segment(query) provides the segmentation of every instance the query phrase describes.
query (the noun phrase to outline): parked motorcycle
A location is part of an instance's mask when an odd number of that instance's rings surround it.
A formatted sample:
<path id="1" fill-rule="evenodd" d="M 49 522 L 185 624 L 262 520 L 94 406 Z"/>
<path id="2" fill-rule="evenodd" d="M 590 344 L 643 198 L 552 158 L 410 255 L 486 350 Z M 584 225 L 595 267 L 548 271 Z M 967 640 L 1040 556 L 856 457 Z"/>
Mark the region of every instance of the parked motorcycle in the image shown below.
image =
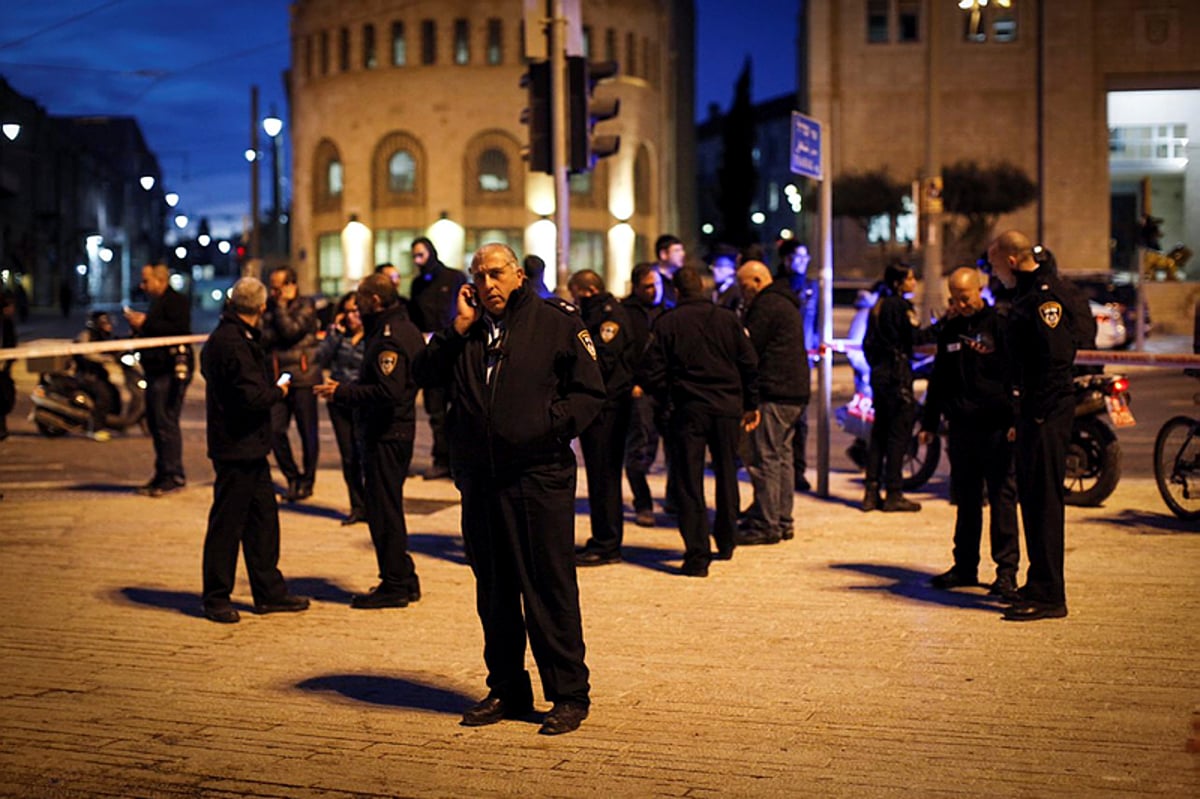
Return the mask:
<path id="1" fill-rule="evenodd" d="M 52 438 L 74 432 L 98 440 L 107 440 L 113 432 L 121 432 L 135 425 L 144 426 L 146 380 L 134 353 L 123 353 L 117 362 L 121 376 L 120 385 L 103 386 L 66 371 L 42 373 L 31 397 L 34 408 L 32 418 L 41 434 Z M 97 391 L 111 391 L 107 401 L 108 408 L 102 427 L 96 423 Z"/>
<path id="2" fill-rule="evenodd" d="M 1116 429 L 1136 425 L 1131 409 L 1128 380 L 1121 375 L 1091 374 L 1074 378 L 1076 407 L 1067 454 L 1064 484 L 1066 505 L 1098 506 L 1115 491 L 1121 475 L 1121 453 Z M 847 453 L 860 468 L 865 468 L 867 444 L 874 415 L 870 398 L 856 392 L 850 403 L 838 409 L 835 414 L 839 426 L 856 437 Z M 903 466 L 904 489 L 910 491 L 922 487 L 936 471 L 941 455 L 940 435 L 925 446 L 918 441 L 920 410 Z"/>

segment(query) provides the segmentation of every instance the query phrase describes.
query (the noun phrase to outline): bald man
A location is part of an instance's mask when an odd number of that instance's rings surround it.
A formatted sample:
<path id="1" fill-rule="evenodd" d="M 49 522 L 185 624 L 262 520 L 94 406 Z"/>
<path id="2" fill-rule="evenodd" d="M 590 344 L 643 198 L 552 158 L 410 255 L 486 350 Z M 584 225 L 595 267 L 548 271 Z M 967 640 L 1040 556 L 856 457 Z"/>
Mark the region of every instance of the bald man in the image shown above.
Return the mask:
<path id="1" fill-rule="evenodd" d="M 1018 492 L 1029 563 L 1025 584 L 1020 589 L 1020 601 L 1009 608 L 1004 618 L 1014 621 L 1030 621 L 1067 616 L 1064 582 L 1064 483 L 1067 449 L 1075 408 L 1072 369 L 1076 348 L 1069 298 L 1070 293 L 1049 267 L 1036 262 L 1031 241 L 1018 230 L 1004 232 L 989 246 L 988 259 L 995 273 L 1011 268 L 1016 277 L 1016 296 L 1010 315 L 1007 332 L 1017 410 L 1015 431 Z"/>
<path id="2" fill-rule="evenodd" d="M 983 275 L 973 267 L 955 269 L 948 280 L 952 315 L 939 327 L 936 356 L 923 411 L 920 438 L 926 444 L 937 434 L 940 418 L 947 419 L 951 493 L 957 503 L 952 568 L 930 580 L 933 587 L 946 590 L 978 584 L 983 512 L 983 491 L 986 484 L 990 510 L 990 547 L 997 574 L 989 587 L 990 594 L 1011 600 L 1015 598 L 1019 553 L 1013 447 L 1007 435 L 1014 422 L 1009 392 L 1009 363 L 1002 317 L 982 299 Z"/>
<path id="3" fill-rule="evenodd" d="M 746 309 L 743 322 L 758 358 L 758 376 L 760 424 L 749 434 L 750 456 L 747 465 L 754 491 L 754 502 L 743 518 L 737 537 L 738 545 L 773 544 L 795 537 L 792 510 L 794 500 L 793 443 L 796 425 L 810 396 L 810 377 L 805 346 L 803 321 L 799 300 L 786 276 L 774 279 L 766 265 L 758 261 L 747 261 L 738 270 L 736 276 Z"/>

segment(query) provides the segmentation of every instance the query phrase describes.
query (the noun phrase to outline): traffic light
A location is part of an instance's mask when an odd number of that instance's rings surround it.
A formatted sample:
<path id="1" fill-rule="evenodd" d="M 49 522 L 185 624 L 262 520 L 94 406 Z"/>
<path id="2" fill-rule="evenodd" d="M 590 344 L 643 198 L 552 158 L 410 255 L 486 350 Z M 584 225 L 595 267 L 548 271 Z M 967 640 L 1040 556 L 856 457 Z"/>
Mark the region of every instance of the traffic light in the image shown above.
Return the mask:
<path id="1" fill-rule="evenodd" d="M 552 145 L 552 107 L 550 95 L 550 63 L 545 60 L 530 62 L 528 71 L 522 76 L 520 86 L 527 90 L 528 104 L 521 112 L 521 122 L 529 127 L 529 142 L 523 153 L 531 171 L 553 174 Z"/>
<path id="2" fill-rule="evenodd" d="M 599 159 L 615 154 L 619 150 L 620 137 L 616 135 L 593 135 L 594 124 L 617 117 L 620 107 L 619 98 L 596 98 L 592 95 L 598 82 L 615 77 L 619 68 L 615 61 L 596 62 L 588 63 L 583 56 L 569 56 L 567 60 L 569 103 L 568 111 L 569 123 L 569 172 L 580 173 L 591 171 Z"/>

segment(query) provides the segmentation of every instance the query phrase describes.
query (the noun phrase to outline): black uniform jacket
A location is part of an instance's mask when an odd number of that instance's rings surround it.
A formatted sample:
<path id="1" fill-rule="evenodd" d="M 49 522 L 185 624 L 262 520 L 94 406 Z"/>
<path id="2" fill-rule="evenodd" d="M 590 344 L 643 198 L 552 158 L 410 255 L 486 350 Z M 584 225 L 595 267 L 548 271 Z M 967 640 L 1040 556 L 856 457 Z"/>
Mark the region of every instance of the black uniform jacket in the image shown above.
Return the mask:
<path id="1" fill-rule="evenodd" d="M 806 404 L 810 398 L 811 380 L 806 348 L 803 321 L 799 300 L 786 277 L 775 280 L 752 300 L 745 313 L 744 323 L 758 357 L 759 387 L 760 401 L 788 404 Z"/>
<path id="2" fill-rule="evenodd" d="M 923 410 L 922 429 L 936 432 L 939 418 L 943 415 L 954 424 L 967 424 L 994 429 L 998 427 L 1006 429 L 1012 425 L 1010 394 L 1011 376 L 1005 333 L 1006 322 L 994 307 L 986 306 L 972 315 L 952 317 L 939 325 L 936 356 Z"/>
<path id="3" fill-rule="evenodd" d="M 316 357 L 318 320 L 313 302 L 306 297 L 296 297 L 285 308 L 272 301 L 263 317 L 264 344 L 269 351 L 274 375 L 276 379 L 283 371 L 292 374 L 292 387 L 311 387 L 320 382 L 322 377 L 319 363 Z"/>
<path id="4" fill-rule="evenodd" d="M 1019 404 L 1019 411 L 1025 418 L 1042 419 L 1060 402 L 1074 395 L 1072 367 L 1076 351 L 1075 339 L 1063 291 L 1057 278 L 1048 274 L 1044 265 L 1033 272 L 1017 272 L 1017 296 L 1010 315 L 1008 336 L 1013 368 L 1014 392 Z"/>
<path id="5" fill-rule="evenodd" d="M 415 436 L 415 397 L 418 389 L 413 372 L 413 363 L 424 348 L 424 340 L 417 328 L 408 318 L 406 309 L 398 303 L 372 318 L 366 336 L 363 360 L 358 383 L 340 383 L 333 396 L 335 402 L 355 408 L 366 443 L 393 440 L 412 441 Z"/>
<path id="6" fill-rule="evenodd" d="M 884 394 L 894 391 L 912 401 L 912 377 L 911 360 L 914 346 L 931 343 L 937 333 L 931 329 L 920 329 L 918 316 L 911 303 L 903 295 L 890 295 L 879 299 L 871 310 L 863 343 L 863 352 L 871 368 L 871 385 L 882 389 Z M 875 402 L 880 402 L 883 398 L 878 396 Z"/>
<path id="7" fill-rule="evenodd" d="M 714 416 L 739 417 L 758 408 L 758 358 L 748 336 L 733 311 L 713 305 L 706 297 L 683 299 L 679 305 L 663 313 L 656 322 L 638 372 L 637 382 L 662 402 L 669 402 L 672 407 L 706 412 Z"/>
<path id="8" fill-rule="evenodd" d="M 598 361 L 604 381 L 607 397 L 606 405 L 612 405 L 630 393 L 633 385 L 633 370 L 636 357 L 635 346 L 628 313 L 610 293 L 604 292 L 591 297 L 583 298 L 580 303 L 581 315 L 596 347 Z"/>
<path id="9" fill-rule="evenodd" d="M 451 327 L 435 334 L 416 363 L 417 380 L 422 386 L 437 385 L 448 387 L 450 406 L 446 422 L 452 467 L 497 472 L 512 467 L 573 460 L 569 442 L 593 420 L 605 400 L 604 384 L 591 338 L 574 306 L 555 298 L 542 300 L 527 281 L 511 293 L 503 317 L 504 335 L 493 349 L 495 364 L 490 382 L 485 371 L 489 355 L 486 324 L 482 318 L 461 336 Z"/>
<path id="10" fill-rule="evenodd" d="M 152 302 L 147 312 L 145 320 L 138 335 L 145 338 L 187 335 L 191 333 L 190 306 L 187 297 L 168 287 L 163 294 Z M 176 347 L 158 347 L 140 350 L 140 363 L 147 377 L 156 377 L 173 373 L 175 366 Z M 184 345 L 189 377 L 194 368 L 194 354 L 191 345 Z"/>
<path id="11" fill-rule="evenodd" d="M 628 315 L 632 333 L 634 357 L 633 366 L 636 373 L 637 365 L 644 353 L 653 324 L 665 309 L 662 305 L 649 305 L 642 302 L 641 298 L 636 295 L 632 294 L 620 301 Z"/>
<path id="12" fill-rule="evenodd" d="M 261 345 L 261 331 L 246 324 L 237 314 L 226 311 L 206 343 L 201 353 L 201 370 L 206 382 L 206 405 L 208 458 L 215 460 L 253 460 L 266 457 L 271 450 L 272 436 L 270 407 L 283 399 L 283 391 L 270 380 L 266 355 Z"/>
<path id="13" fill-rule="evenodd" d="M 451 269 L 438 261 L 429 265 L 429 269 L 413 277 L 410 289 L 411 303 L 409 309 L 412 320 L 423 333 L 435 332 L 450 326 L 456 313 L 457 294 L 460 286 L 467 282 L 466 276 L 460 271 Z"/>

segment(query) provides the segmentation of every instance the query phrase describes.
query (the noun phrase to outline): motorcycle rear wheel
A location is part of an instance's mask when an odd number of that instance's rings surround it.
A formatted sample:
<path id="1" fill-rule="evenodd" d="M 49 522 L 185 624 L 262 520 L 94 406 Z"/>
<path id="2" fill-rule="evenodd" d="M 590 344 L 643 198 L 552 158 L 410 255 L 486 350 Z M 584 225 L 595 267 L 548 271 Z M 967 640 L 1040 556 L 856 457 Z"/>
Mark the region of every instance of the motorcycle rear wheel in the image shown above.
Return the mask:
<path id="1" fill-rule="evenodd" d="M 1200 518 L 1200 425 L 1188 417 L 1178 416 L 1167 421 L 1160 430 L 1156 438 L 1154 452 L 1154 470 L 1157 487 L 1166 505 L 1178 518 L 1190 520 Z"/>
<path id="2" fill-rule="evenodd" d="M 1098 506 L 1111 495 L 1119 482 L 1121 471 L 1121 452 L 1116 436 L 1107 425 L 1095 417 L 1080 417 L 1075 420 L 1067 450 L 1064 500 L 1066 505 L 1093 507 Z"/>
<path id="3" fill-rule="evenodd" d="M 918 441 L 919 421 L 915 426 L 902 469 L 904 491 L 911 491 L 921 488 L 931 479 L 937 468 L 940 459 L 941 447 L 941 436 L 935 435 L 928 445 L 922 444 Z"/>

